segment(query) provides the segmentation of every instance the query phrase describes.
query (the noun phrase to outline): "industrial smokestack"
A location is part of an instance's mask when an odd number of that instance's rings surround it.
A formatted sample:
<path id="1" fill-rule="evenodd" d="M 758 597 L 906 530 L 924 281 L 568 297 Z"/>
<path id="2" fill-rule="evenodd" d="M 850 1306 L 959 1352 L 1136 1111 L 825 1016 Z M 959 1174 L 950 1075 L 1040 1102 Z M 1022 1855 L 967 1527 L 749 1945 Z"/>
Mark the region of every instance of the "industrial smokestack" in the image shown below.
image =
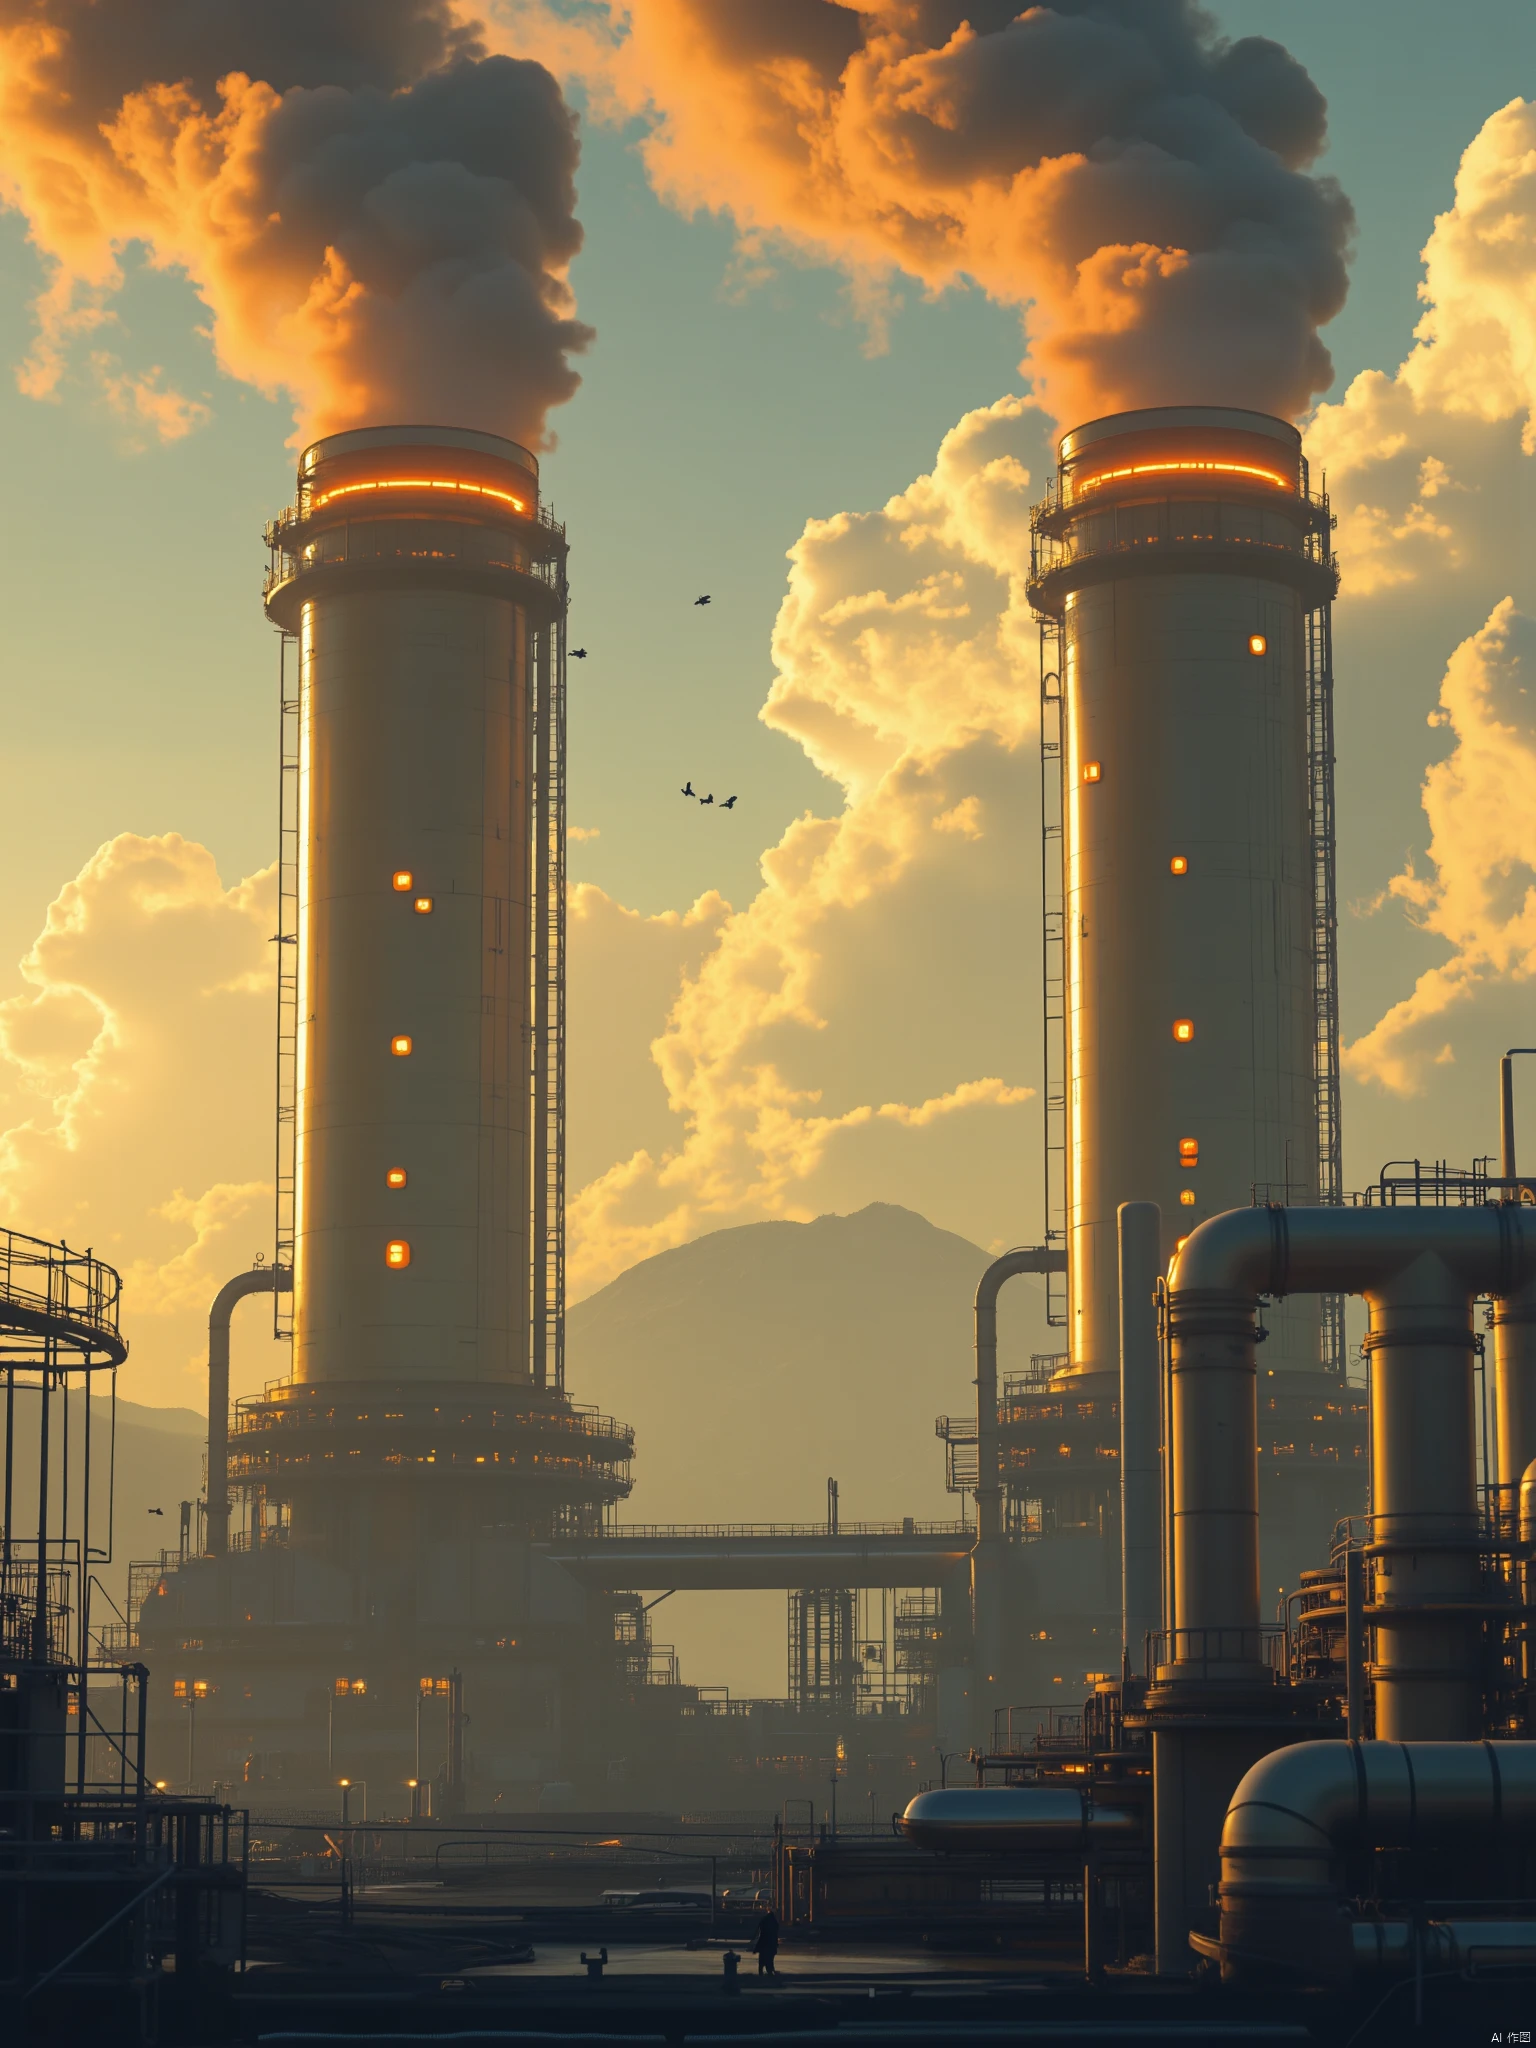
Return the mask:
<path id="1" fill-rule="evenodd" d="M 1055 490 L 1037 514 L 1032 596 L 1052 635 L 1047 648 L 1061 679 L 1065 985 L 1065 1223 L 1069 1256 L 1068 1336 L 1074 1373 L 1111 1372 L 1119 1351 L 1116 1210 L 1126 1200 L 1159 1205 L 1168 1252 L 1205 1217 L 1255 1198 L 1311 1204 L 1319 1197 L 1319 1077 L 1313 1049 L 1333 1026 L 1318 1010 L 1318 946 L 1309 747 L 1309 682 L 1325 684 L 1327 609 L 1335 588 L 1326 505 L 1310 494 L 1297 429 L 1265 414 L 1208 407 L 1168 407 L 1101 418 L 1064 436 Z M 1317 1365 L 1317 1311 L 1287 1304 L 1273 1318 L 1265 1364 Z"/>
<path id="2" fill-rule="evenodd" d="M 547 1103 L 534 1101 L 533 1076 L 553 1020 L 535 1013 L 535 993 L 550 987 L 549 930 L 537 930 L 536 906 L 549 904 L 549 858 L 559 859 L 560 818 L 549 819 L 565 601 L 563 531 L 540 515 L 536 458 L 497 436 L 460 430 L 404 426 L 333 435 L 304 451 L 295 507 L 273 526 L 268 615 L 296 638 L 300 776 L 294 1368 L 297 1381 L 544 1381 L 551 1375 L 546 1332 L 531 1323 L 548 1217 Z M 537 844 L 536 814 L 552 824 Z"/>

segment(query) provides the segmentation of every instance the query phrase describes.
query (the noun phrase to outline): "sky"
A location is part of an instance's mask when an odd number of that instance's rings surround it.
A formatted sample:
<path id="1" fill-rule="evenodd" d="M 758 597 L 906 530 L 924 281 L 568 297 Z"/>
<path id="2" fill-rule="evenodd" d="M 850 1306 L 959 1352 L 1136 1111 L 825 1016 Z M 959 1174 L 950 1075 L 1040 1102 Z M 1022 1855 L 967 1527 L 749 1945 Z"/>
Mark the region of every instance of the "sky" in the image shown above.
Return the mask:
<path id="1" fill-rule="evenodd" d="M 650 127 L 575 63 L 561 79 L 582 121 L 574 200 L 585 240 L 563 276 L 594 335 L 573 396 L 550 411 L 544 485 L 572 540 L 572 679 L 572 1232 L 576 1291 L 711 1227 L 898 1201 L 988 1247 L 1040 1235 L 1033 630 L 1021 590 L 1029 508 L 1050 465 L 1051 428 L 1022 372 L 1019 309 L 1003 288 L 888 271 L 872 301 L 856 268 L 671 192 L 642 147 Z M 277 640 L 261 614 L 262 526 L 292 494 L 292 404 L 219 367 L 210 313 L 173 248 L 125 238 L 122 286 L 70 340 L 50 390 L 37 391 L 34 305 L 50 278 L 33 209 L 0 214 L 0 366 L 0 417 L 14 489 L 1 510 L 9 776 L 0 827 L 0 1179 L 17 1228 L 92 1244 L 124 1269 L 134 1399 L 198 1405 L 207 1301 L 221 1281 L 271 1245 L 271 896 L 277 798 Z M 1469 1157 L 1493 1148 L 1496 1053 L 1533 1036 L 1536 722 L 1527 419 L 1536 400 L 1536 111 L 1536 20 L 1515 0 L 1473 0 L 1455 12 L 1406 0 L 1233 0 L 1212 10 L 1227 33 L 1283 40 L 1328 99 L 1330 172 L 1356 210 L 1348 301 L 1322 331 L 1337 373 L 1308 434 L 1340 515 L 1336 647 L 1346 1183 L 1362 1186 L 1388 1157 Z M 237 1391 L 280 1374 L 284 1357 L 247 1310 L 236 1342 Z M 552 49 L 550 19 L 525 9 L 496 17 L 503 48 Z M 686 780 L 739 802 L 707 813 L 678 799 Z"/>

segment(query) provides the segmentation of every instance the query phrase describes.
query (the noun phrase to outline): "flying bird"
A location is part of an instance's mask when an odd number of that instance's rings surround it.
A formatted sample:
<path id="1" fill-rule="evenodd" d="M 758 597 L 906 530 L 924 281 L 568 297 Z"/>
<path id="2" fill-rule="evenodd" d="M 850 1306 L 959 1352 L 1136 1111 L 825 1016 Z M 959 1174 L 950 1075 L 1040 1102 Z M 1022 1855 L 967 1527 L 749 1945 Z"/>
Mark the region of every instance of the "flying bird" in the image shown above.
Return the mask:
<path id="1" fill-rule="evenodd" d="M 733 808 L 737 801 L 737 796 L 733 794 L 729 799 L 723 801 L 721 808 L 729 809 Z"/>
<path id="2" fill-rule="evenodd" d="M 715 801 L 713 794 L 712 793 L 699 799 L 701 805 L 713 805 Z"/>
<path id="3" fill-rule="evenodd" d="M 587 650 L 583 648 L 570 649 L 570 658 L 583 660 L 587 658 Z"/>
<path id="4" fill-rule="evenodd" d="M 690 777 L 683 787 L 680 793 L 687 797 L 696 797 L 697 793 L 693 789 Z"/>
<path id="5" fill-rule="evenodd" d="M 159 1507 L 151 1507 L 146 1512 L 151 1515 L 163 1517 L 164 1513 L 163 1509 Z"/>
<path id="6" fill-rule="evenodd" d="M 711 601 L 710 595 L 706 594 L 698 597 L 694 600 L 695 607 L 704 606 L 708 606 Z"/>

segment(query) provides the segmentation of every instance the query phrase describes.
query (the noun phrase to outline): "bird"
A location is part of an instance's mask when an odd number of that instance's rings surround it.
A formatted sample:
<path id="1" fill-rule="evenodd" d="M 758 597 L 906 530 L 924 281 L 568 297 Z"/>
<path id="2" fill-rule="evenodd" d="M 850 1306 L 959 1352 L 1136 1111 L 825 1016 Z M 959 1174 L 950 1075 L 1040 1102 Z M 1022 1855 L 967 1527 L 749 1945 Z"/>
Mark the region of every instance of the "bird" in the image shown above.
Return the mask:
<path id="1" fill-rule="evenodd" d="M 587 658 L 587 650 L 583 648 L 570 649 L 570 658 L 583 660 Z"/>
<path id="2" fill-rule="evenodd" d="M 721 808 L 729 809 L 734 807 L 737 801 L 737 796 L 733 794 L 729 799 L 723 801 Z"/>
<path id="3" fill-rule="evenodd" d="M 164 1513 L 163 1509 L 159 1507 L 152 1507 L 147 1510 L 147 1513 L 153 1516 L 159 1516 L 163 1517 Z"/>
<path id="4" fill-rule="evenodd" d="M 694 601 L 695 607 L 708 606 L 712 600 L 708 593 L 697 597 Z"/>
<path id="5" fill-rule="evenodd" d="M 690 777 L 683 787 L 680 793 L 687 797 L 696 797 L 697 793 L 693 789 Z"/>
<path id="6" fill-rule="evenodd" d="M 715 801 L 712 793 L 699 799 L 701 805 L 712 805 Z"/>

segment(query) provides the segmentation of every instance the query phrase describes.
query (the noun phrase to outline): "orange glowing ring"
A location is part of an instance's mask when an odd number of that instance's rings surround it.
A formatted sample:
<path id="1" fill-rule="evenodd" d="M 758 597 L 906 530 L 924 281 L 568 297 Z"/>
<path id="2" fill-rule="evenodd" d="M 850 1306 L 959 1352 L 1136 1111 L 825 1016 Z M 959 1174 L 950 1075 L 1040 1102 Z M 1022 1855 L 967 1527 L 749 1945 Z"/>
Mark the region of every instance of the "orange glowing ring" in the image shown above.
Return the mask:
<path id="1" fill-rule="evenodd" d="M 1148 475 L 1182 472 L 1217 473 L 1256 478 L 1291 495 L 1296 487 L 1289 479 L 1256 466 L 1220 461 L 1190 459 L 1139 464 L 1102 472 L 1074 483 L 1074 495 L 1079 495 L 1109 482 Z"/>
<path id="2" fill-rule="evenodd" d="M 431 478 L 394 478 L 337 486 L 311 498 L 312 507 L 318 510 L 336 499 L 363 492 L 390 490 L 435 490 L 459 492 L 497 500 L 508 504 L 518 513 L 527 513 L 526 502 L 510 493 L 489 486 L 460 481 Z"/>

